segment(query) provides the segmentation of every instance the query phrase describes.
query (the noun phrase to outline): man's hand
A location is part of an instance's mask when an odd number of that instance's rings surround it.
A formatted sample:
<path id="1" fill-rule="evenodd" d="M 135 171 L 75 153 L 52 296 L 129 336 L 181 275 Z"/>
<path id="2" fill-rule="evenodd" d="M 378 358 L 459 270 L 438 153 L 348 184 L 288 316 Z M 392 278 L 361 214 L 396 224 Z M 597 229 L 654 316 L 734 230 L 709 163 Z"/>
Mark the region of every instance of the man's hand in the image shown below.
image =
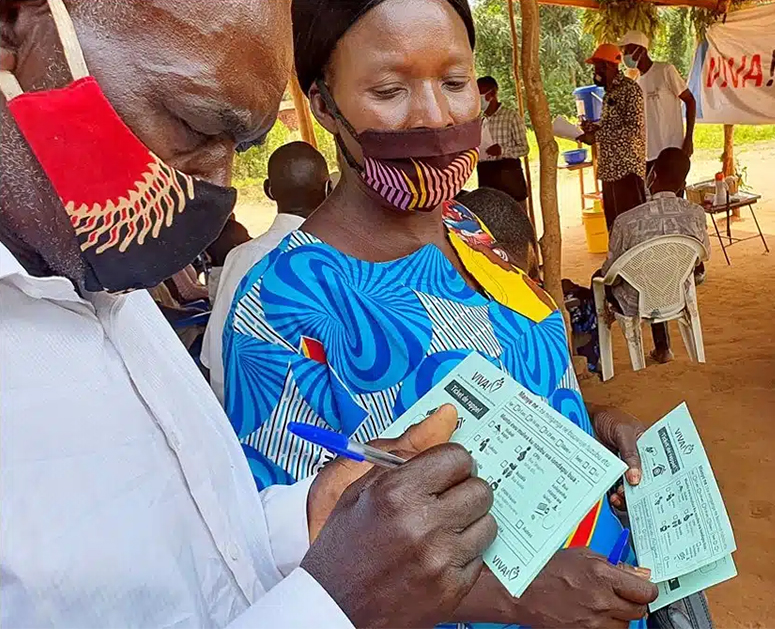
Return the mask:
<path id="1" fill-rule="evenodd" d="M 599 124 L 591 121 L 587 119 L 583 119 L 581 122 L 581 128 L 584 133 L 588 135 L 593 135 L 597 131 Z"/>
<path id="2" fill-rule="evenodd" d="M 575 141 L 584 143 L 588 145 L 594 145 L 596 140 L 594 132 L 589 133 L 585 133 L 577 137 Z"/>
<path id="3" fill-rule="evenodd" d="M 631 620 L 643 618 L 647 612 L 647 605 L 656 599 L 658 592 L 656 585 L 648 581 L 649 571 L 624 565 L 614 566 L 609 564 L 606 559 L 586 548 L 575 548 L 558 551 L 531 584 L 520 599 L 515 599 L 522 611 L 518 622 L 539 627 L 619 627 L 626 628 Z"/>
<path id="4" fill-rule="evenodd" d="M 498 157 L 502 155 L 502 147 L 498 144 L 495 144 L 486 149 L 487 154 L 494 157 Z"/>
<path id="5" fill-rule="evenodd" d="M 595 407 L 588 405 L 595 432 L 600 442 L 610 449 L 618 453 L 629 469 L 625 472 L 625 478 L 630 485 L 638 485 L 642 477 L 642 465 L 637 446 L 637 441 L 647 428 L 633 416 L 621 410 L 607 407 Z M 611 504 L 617 508 L 625 509 L 624 487 L 620 486 L 615 494 L 611 495 Z"/>
<path id="6" fill-rule="evenodd" d="M 339 457 L 324 467 L 317 476 L 311 487 L 308 500 L 308 522 L 310 542 L 314 542 L 334 507 L 346 488 L 369 471 L 373 465 L 366 463 L 359 463 L 343 457 Z M 422 422 L 411 427 L 398 439 L 373 441 L 368 444 L 384 451 L 399 451 L 404 458 L 409 458 L 432 447 L 449 441 L 457 425 L 458 415 L 453 405 L 444 405 Z"/>
<path id="7" fill-rule="evenodd" d="M 396 469 L 373 468 L 347 488 L 300 565 L 329 593 L 356 627 L 429 627 L 448 619 L 478 579 L 483 565 L 482 554 L 496 538 L 497 526 L 489 512 L 493 499 L 492 492 L 485 481 L 471 476 L 475 461 L 461 445 L 443 444 L 422 453 Z"/>
<path id="8" fill-rule="evenodd" d="M 682 147 L 682 151 L 685 153 L 687 157 L 692 157 L 694 150 L 693 138 L 687 135 L 684 140 Z"/>

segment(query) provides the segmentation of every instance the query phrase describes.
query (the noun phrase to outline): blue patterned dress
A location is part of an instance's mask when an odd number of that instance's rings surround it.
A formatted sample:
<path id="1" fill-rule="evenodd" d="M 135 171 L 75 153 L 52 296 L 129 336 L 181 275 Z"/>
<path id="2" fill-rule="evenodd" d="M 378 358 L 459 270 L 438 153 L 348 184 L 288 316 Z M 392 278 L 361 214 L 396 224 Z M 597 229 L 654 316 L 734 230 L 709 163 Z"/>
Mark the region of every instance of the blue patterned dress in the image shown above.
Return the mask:
<path id="1" fill-rule="evenodd" d="M 227 413 L 240 440 L 259 489 L 275 484 L 289 484 L 315 473 L 330 459 L 325 451 L 287 432 L 288 422 L 305 422 L 338 431 L 364 442 L 375 438 L 473 351 L 505 371 L 591 435 L 593 431 L 570 360 L 562 313 L 539 302 L 527 305 L 525 315 L 471 289 L 443 253 L 431 244 L 406 257 L 382 264 L 353 259 L 303 231 L 295 231 L 251 270 L 238 288 L 224 333 L 225 399 Z M 567 545 L 586 545 L 607 556 L 622 528 L 605 500 L 601 500 L 569 538 Z M 462 247 L 486 245 L 504 257 L 477 218 L 459 204 L 444 217 L 466 268 L 486 287 L 492 283 L 477 272 Z"/>

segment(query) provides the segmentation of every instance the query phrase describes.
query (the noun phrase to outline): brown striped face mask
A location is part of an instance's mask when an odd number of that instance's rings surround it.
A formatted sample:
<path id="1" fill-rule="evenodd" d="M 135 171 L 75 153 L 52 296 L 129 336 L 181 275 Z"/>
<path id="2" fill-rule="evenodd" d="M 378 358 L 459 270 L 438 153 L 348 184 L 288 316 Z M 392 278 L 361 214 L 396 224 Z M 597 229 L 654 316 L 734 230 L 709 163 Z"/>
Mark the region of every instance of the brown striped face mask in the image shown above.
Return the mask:
<path id="1" fill-rule="evenodd" d="M 337 143 L 348 164 L 357 172 L 367 191 L 392 207 L 401 211 L 431 211 L 442 203 L 455 197 L 463 188 L 478 163 L 481 138 L 481 118 L 463 124 L 437 129 L 424 128 L 394 131 L 367 130 L 358 134 L 340 112 L 323 81 L 318 81 L 318 87 L 328 108 L 360 146 L 363 154 L 363 163 L 358 164 L 338 135 Z"/>

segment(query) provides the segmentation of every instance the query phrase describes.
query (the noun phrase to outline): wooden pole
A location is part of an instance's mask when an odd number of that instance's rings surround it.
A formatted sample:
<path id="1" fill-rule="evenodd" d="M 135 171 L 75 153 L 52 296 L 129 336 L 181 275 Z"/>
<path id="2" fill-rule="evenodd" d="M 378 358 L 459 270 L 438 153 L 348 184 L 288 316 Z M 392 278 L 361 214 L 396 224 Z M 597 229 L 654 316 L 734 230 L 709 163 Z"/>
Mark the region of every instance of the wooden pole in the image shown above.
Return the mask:
<path id="1" fill-rule="evenodd" d="M 734 125 L 724 124 L 724 147 L 722 157 L 722 171 L 725 176 L 735 175 L 734 154 Z"/>
<path id="2" fill-rule="evenodd" d="M 293 100 L 302 139 L 317 149 L 317 143 L 314 131 L 314 127 L 311 113 L 307 99 L 302 91 L 295 72 L 292 72 L 289 86 Z"/>
<path id="3" fill-rule="evenodd" d="M 724 149 L 722 155 L 722 171 L 725 177 L 735 175 L 734 142 L 734 125 L 728 124 L 724 124 Z M 732 210 L 732 216 L 740 218 L 740 208 L 736 208 Z"/>
<path id="4" fill-rule="evenodd" d="M 507 0 L 512 40 L 512 66 L 515 84 L 519 113 L 523 120 L 525 119 L 525 109 L 521 78 L 520 73 L 519 55 L 520 49 L 518 36 L 517 32 L 513 0 Z M 532 185 L 532 180 L 529 157 L 527 154 L 524 158 L 525 169 L 524 167 L 527 189 L 528 216 L 535 227 L 535 213 L 533 204 Z"/>
<path id="5" fill-rule="evenodd" d="M 552 121 L 547 98 L 542 83 L 539 59 L 540 31 L 540 20 L 537 0 L 520 0 L 522 20 L 522 34 L 521 63 L 527 105 L 538 142 L 540 167 L 540 197 L 544 231 L 540 241 L 544 264 L 544 279 L 546 288 L 564 313 L 562 305 L 564 301 L 561 284 L 562 260 L 562 238 L 557 193 L 557 169 L 558 147 L 553 134 Z"/>

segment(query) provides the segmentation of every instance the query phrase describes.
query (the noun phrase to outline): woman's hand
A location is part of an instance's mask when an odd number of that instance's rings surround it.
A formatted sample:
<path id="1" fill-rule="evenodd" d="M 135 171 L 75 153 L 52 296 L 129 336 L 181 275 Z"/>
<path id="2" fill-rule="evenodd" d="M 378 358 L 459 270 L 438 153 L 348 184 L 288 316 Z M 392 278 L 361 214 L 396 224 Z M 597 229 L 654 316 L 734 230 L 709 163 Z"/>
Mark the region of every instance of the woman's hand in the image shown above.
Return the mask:
<path id="1" fill-rule="evenodd" d="M 521 606 L 527 611 L 525 623 L 534 626 L 557 627 L 628 627 L 631 621 L 644 618 L 647 612 L 647 605 L 655 600 L 658 594 L 657 587 L 649 581 L 650 571 L 623 564 L 614 567 L 603 557 L 586 548 L 572 548 L 557 552 L 519 600 Z"/>
<path id="2" fill-rule="evenodd" d="M 625 564 L 614 566 L 587 548 L 572 548 L 557 552 L 542 570 L 520 598 L 513 598 L 486 566 L 476 583 L 451 618 L 453 621 L 527 625 L 541 627 L 628 627 L 629 621 L 643 618 L 646 613 L 646 605 L 657 597 L 657 587 L 649 581 L 650 573 L 649 569 L 631 567 Z"/>
<path id="3" fill-rule="evenodd" d="M 647 428 L 641 422 L 631 415 L 618 409 L 588 405 L 588 408 L 596 434 L 601 443 L 613 451 L 618 452 L 623 461 L 629 466 L 625 474 L 625 478 L 630 485 L 638 485 L 642 477 L 642 466 L 637 447 L 637 441 Z M 624 487 L 620 486 L 615 494 L 610 497 L 612 505 L 620 509 L 625 508 L 624 493 Z"/>
<path id="4" fill-rule="evenodd" d="M 373 466 L 367 462 L 359 463 L 343 457 L 339 457 L 324 467 L 320 472 L 311 487 L 307 504 L 310 542 L 315 540 L 340 497 L 347 487 L 368 472 Z M 445 405 L 423 421 L 411 427 L 398 439 L 386 439 L 369 442 L 371 446 L 387 451 L 395 452 L 404 458 L 410 458 L 437 445 L 448 442 L 457 426 L 458 416 L 455 406 Z"/>

